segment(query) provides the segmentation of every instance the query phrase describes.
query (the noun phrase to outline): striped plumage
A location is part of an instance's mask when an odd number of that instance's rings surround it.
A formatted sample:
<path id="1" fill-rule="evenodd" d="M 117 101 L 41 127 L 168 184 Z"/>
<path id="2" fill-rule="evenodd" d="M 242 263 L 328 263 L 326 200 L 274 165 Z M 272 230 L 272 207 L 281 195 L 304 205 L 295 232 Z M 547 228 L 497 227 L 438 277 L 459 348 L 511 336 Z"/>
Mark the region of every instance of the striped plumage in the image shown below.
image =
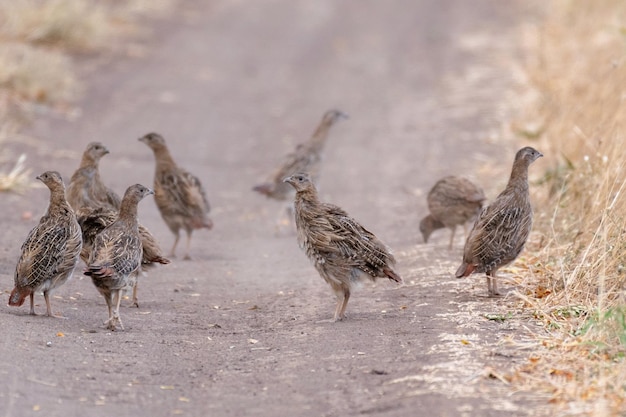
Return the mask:
<path id="1" fill-rule="evenodd" d="M 298 173 L 284 179 L 296 189 L 295 204 L 295 218 L 299 244 L 309 258 L 320 275 L 332 288 L 338 299 L 334 317 L 335 321 L 343 319 L 353 285 L 362 279 L 374 280 L 379 277 L 385 277 L 397 282 L 402 282 L 401 278 L 392 268 L 395 263 L 395 259 L 388 249 L 374 234 L 367 230 L 343 210 L 337 206 L 319 201 L 316 188 L 307 174 Z"/>
<path id="2" fill-rule="evenodd" d="M 93 142 L 89 143 L 83 154 L 79 168 L 75 171 L 70 180 L 67 190 L 67 200 L 72 207 L 76 211 L 85 207 L 95 208 L 102 207 L 107 207 L 113 209 L 118 210 L 121 202 L 120 197 L 112 190 L 104 185 L 100 177 L 99 170 L 99 162 L 102 157 L 110 152 L 101 142 Z"/>
<path id="3" fill-rule="evenodd" d="M 67 281 L 77 264 L 82 245 L 81 232 L 74 213 L 66 199 L 64 183 L 59 173 L 54 171 L 48 171 L 37 177 L 41 181 L 50 189 L 50 200 L 47 212 L 40 220 L 38 225 L 31 230 L 21 249 L 21 255 L 17 264 L 14 277 L 15 287 L 10 295 L 9 306 L 21 306 L 28 295 L 30 298 L 30 314 L 35 315 L 34 306 L 34 292 L 39 290 L 43 291 L 48 316 L 53 316 L 49 296 L 50 292 Z"/>
<path id="4" fill-rule="evenodd" d="M 323 116 L 319 124 L 311 137 L 306 142 L 299 144 L 293 152 L 287 155 L 283 163 L 271 176 L 270 181 L 254 186 L 253 190 L 277 200 L 286 200 L 292 197 L 293 193 L 293 189 L 287 184 L 283 182 L 283 179 L 295 173 L 304 172 L 308 173 L 311 177 L 314 183 L 317 184 L 319 179 L 323 150 L 328 137 L 330 128 L 339 120 L 348 116 L 337 110 L 329 110 Z"/>
<path id="5" fill-rule="evenodd" d="M 119 314 L 119 308 L 122 291 L 134 286 L 136 282 L 136 275 L 141 264 L 142 252 L 141 239 L 139 233 L 137 221 L 137 205 L 146 195 L 153 194 L 153 191 L 137 183 L 127 189 L 122 200 L 121 206 L 118 216 L 114 222 L 105 228 L 95 237 L 87 268 L 84 273 L 92 278 L 93 283 L 106 300 L 110 318 L 105 322 L 110 330 L 115 330 L 118 324 L 123 330 L 123 326 Z"/>
<path id="6" fill-rule="evenodd" d="M 431 189 L 427 197 L 427 201 L 430 214 L 423 218 L 420 223 L 420 228 L 424 241 L 427 242 L 433 231 L 444 227 L 451 230 L 451 234 L 449 244 L 449 249 L 452 249 L 456 226 L 461 225 L 466 229 L 468 221 L 475 219 L 482 208 L 483 203 L 486 197 L 483 190 L 466 178 L 455 176 L 448 176 L 439 180 Z M 465 235 L 467 238 L 467 229 Z"/>
<path id="7" fill-rule="evenodd" d="M 83 261 L 87 264 L 94 244 L 95 238 L 100 232 L 115 221 L 118 215 L 118 210 L 114 210 L 106 207 L 91 209 L 87 208 L 77 211 L 77 219 L 82 231 L 83 243 L 83 249 L 80 256 Z M 156 264 L 169 264 L 170 260 L 165 257 L 156 239 L 145 226 L 138 224 L 138 229 L 141 242 L 142 253 L 141 266 L 142 272 Z M 133 286 L 132 303 L 134 306 L 139 307 L 137 292 L 138 286 L 138 282 Z"/>
<path id="8" fill-rule="evenodd" d="M 180 236 L 180 228 L 187 232 L 187 244 L 184 259 L 190 259 L 189 252 L 190 243 L 193 230 L 203 228 L 211 229 L 214 223 L 208 216 L 210 206 L 203 187 L 199 179 L 176 164 L 171 155 L 162 136 L 155 133 L 150 133 L 139 139 L 152 149 L 155 157 L 156 163 L 154 182 L 155 202 L 163 219 L 175 236 L 175 241 L 169 256 L 175 256 L 175 252 Z"/>
<path id="9" fill-rule="evenodd" d="M 526 147 L 519 150 L 515 157 L 509 181 L 506 187 L 490 205 L 483 209 L 476 221 L 465 243 L 463 260 L 456 272 L 456 278 L 468 276 L 473 273 L 486 273 L 488 290 L 490 296 L 499 294 L 497 287 L 496 274 L 498 269 L 514 261 L 522 251 L 532 227 L 533 212 L 529 197 L 528 174 L 529 165 L 543 155 L 531 147 Z"/>

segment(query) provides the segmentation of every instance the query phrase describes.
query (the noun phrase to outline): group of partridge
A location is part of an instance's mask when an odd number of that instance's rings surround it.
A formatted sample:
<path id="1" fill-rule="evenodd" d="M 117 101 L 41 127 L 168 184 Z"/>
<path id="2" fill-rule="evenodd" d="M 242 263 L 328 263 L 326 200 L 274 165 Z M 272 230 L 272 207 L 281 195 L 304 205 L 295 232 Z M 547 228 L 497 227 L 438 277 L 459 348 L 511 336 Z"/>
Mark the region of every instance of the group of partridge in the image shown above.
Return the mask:
<path id="1" fill-rule="evenodd" d="M 162 135 L 150 133 L 138 139 L 153 150 L 156 163 L 153 189 L 137 184 L 128 187 L 122 198 L 104 184 L 99 173 L 99 160 L 110 151 L 100 142 L 91 142 L 85 149 L 79 167 L 73 174 L 67 187 L 57 171 L 48 171 L 36 177 L 50 189 L 50 201 L 46 212 L 23 243 L 14 276 L 14 288 L 10 295 L 9 306 L 20 306 L 30 296 L 30 314 L 34 315 L 34 292 L 43 292 L 47 316 L 53 316 L 49 293 L 69 280 L 80 258 L 85 264 L 84 274 L 90 277 L 98 292 L 104 297 L 108 310 L 106 326 L 109 330 L 124 329 L 119 312 L 123 291 L 132 290 L 132 303 L 138 307 L 137 280 L 142 270 L 156 264 L 169 264 L 152 233 L 137 221 L 137 205 L 145 196 L 153 194 L 159 213 L 175 237 L 169 257 L 174 257 L 182 228 L 187 236 L 185 259 L 189 259 L 191 236 L 195 229 L 212 228 L 213 224 L 208 215 L 210 208 L 203 186 L 198 178 L 176 164 Z M 330 129 L 338 121 L 348 117 L 340 111 L 328 110 L 313 135 L 289 154 L 267 182 L 255 186 L 253 190 L 276 200 L 291 201 L 298 242 L 320 275 L 331 287 L 338 299 L 333 321 L 343 320 L 348 302 L 355 284 L 362 280 L 386 278 L 402 284 L 401 276 L 393 269 L 396 261 L 388 247 L 340 207 L 319 200 L 316 185 L 319 179 L 323 153 Z M 486 198 L 482 189 L 464 177 L 450 176 L 440 179 L 427 195 L 429 214 L 421 220 L 419 227 L 425 243 L 435 229 L 451 228 L 450 249 L 453 243 L 455 228 L 460 225 L 466 229 L 462 262 L 455 274 L 459 278 L 475 273 L 486 273 L 489 297 L 499 295 L 495 272 L 516 259 L 524 247 L 532 226 L 533 213 L 528 191 L 528 167 L 543 154 L 530 147 L 524 147 L 516 153 L 510 177 L 505 189 L 488 205 L 482 208 Z M 472 222 L 473 226 L 468 235 L 467 225 Z"/>

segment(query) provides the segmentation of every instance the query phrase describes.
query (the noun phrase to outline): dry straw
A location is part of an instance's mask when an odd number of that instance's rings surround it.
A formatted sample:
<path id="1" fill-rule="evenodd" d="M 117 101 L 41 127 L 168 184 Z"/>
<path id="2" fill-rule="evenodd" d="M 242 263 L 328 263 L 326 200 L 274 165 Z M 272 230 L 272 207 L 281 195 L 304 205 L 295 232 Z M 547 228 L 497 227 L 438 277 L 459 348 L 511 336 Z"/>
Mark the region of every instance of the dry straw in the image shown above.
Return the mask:
<path id="1" fill-rule="evenodd" d="M 539 247 L 529 246 L 525 267 L 532 272 L 519 295 L 545 324 L 549 334 L 543 341 L 541 354 L 519 369 L 511 378 L 520 382 L 539 381 L 554 394 L 554 401 L 567 403 L 573 415 L 607 416 L 625 407 L 626 299 L 626 2 L 619 0 L 574 1 L 554 0 L 549 3 L 546 20 L 533 34 L 527 73 L 536 98 L 525 114 L 526 126 L 540 126 L 535 132 L 520 130 L 527 136 L 539 136 L 539 147 L 550 160 L 551 168 L 542 180 L 544 196 L 536 196 L 538 217 L 535 226 L 535 241 L 541 241 Z"/>

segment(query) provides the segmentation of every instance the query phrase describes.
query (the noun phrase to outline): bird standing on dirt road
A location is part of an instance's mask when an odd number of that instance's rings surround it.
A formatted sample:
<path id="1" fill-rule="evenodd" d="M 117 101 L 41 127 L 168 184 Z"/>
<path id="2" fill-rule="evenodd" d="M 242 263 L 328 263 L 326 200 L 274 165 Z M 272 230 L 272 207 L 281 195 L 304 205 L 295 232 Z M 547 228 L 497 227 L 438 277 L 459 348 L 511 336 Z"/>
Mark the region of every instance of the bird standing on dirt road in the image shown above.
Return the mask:
<path id="1" fill-rule="evenodd" d="M 62 317 L 53 315 L 51 308 L 49 296 L 50 292 L 66 282 L 71 275 L 78 261 L 82 245 L 81 231 L 73 211 L 66 199 L 64 183 L 59 173 L 54 171 L 47 171 L 36 178 L 42 181 L 50 190 L 50 202 L 46 213 L 40 220 L 39 224 L 31 230 L 26 240 L 21 247 L 21 255 L 17 264 L 14 277 L 15 286 L 10 295 L 9 306 L 21 306 L 24 302 L 26 296 L 30 296 L 30 314 L 35 316 L 34 305 L 34 292 L 42 289 L 45 300 L 48 316 Z"/>
<path id="2" fill-rule="evenodd" d="M 203 228 L 212 229 L 213 223 L 208 216 L 210 208 L 203 186 L 198 178 L 177 165 L 174 161 L 166 145 L 163 137 L 156 133 L 150 133 L 139 139 L 153 150 L 156 162 L 154 182 L 155 201 L 163 219 L 175 236 L 175 240 L 170 255 L 175 257 L 175 252 L 180 236 L 180 228 L 184 229 L 187 234 L 187 244 L 184 259 L 190 259 L 189 252 L 190 243 L 193 230 Z"/>
<path id="3" fill-rule="evenodd" d="M 88 144 L 83 154 L 79 168 L 75 171 L 71 178 L 67 193 L 69 202 L 76 212 L 78 222 L 82 230 L 83 246 L 81 253 L 81 259 L 87 264 L 92 249 L 95 236 L 117 218 L 121 203 L 120 197 L 102 182 L 99 172 L 99 160 L 110 152 L 101 142 L 93 142 Z M 139 232 L 142 242 L 142 270 L 156 263 L 165 264 L 171 263 L 164 256 L 156 239 L 147 228 L 139 223 Z M 138 306 L 137 291 L 137 284 L 133 288 L 133 305 Z"/>
<path id="4" fill-rule="evenodd" d="M 379 277 L 385 277 L 400 283 L 403 279 L 391 268 L 395 263 L 395 259 L 386 246 L 372 233 L 367 230 L 337 206 L 319 201 L 316 188 L 307 174 L 298 173 L 283 179 L 296 189 L 295 204 L 295 218 L 299 244 L 324 280 L 330 285 L 337 297 L 337 304 L 334 316 L 334 321 L 343 320 L 353 285 L 365 278 L 373 280 Z"/>
<path id="5" fill-rule="evenodd" d="M 312 136 L 305 142 L 297 146 L 294 152 L 287 155 L 284 162 L 274 173 L 269 181 L 255 186 L 253 190 L 277 200 L 286 200 L 293 195 L 293 189 L 283 181 L 286 177 L 295 173 L 304 172 L 308 173 L 311 177 L 313 182 L 317 184 L 320 172 L 322 157 L 322 152 L 328 137 L 330 128 L 339 120 L 347 118 L 347 115 L 337 110 L 329 110 L 323 116 L 321 121 Z"/>
<path id="6" fill-rule="evenodd" d="M 465 237 L 467 237 L 467 223 L 476 217 L 482 208 L 483 203 L 486 198 L 483 190 L 468 179 L 462 177 L 452 176 L 448 176 L 439 180 L 431 189 L 427 197 L 427 201 L 430 214 L 423 218 L 420 223 L 420 230 L 423 236 L 424 242 L 427 243 L 430 236 L 433 231 L 445 227 L 451 230 L 449 249 L 452 249 L 455 232 L 457 225 L 462 225 L 465 230 Z"/>
<path id="7" fill-rule="evenodd" d="M 508 184 L 495 200 L 480 213 L 465 243 L 463 260 L 456 273 L 457 278 L 466 277 L 473 273 L 486 273 L 489 296 L 499 295 L 497 287 L 496 274 L 498 269 L 514 261 L 522 250 L 531 231 L 533 218 L 533 212 L 529 197 L 528 170 L 530 164 L 543 155 L 531 147 L 524 147 L 517 152 Z"/>
<path id="8" fill-rule="evenodd" d="M 117 219 L 98 234 L 95 238 L 90 258 L 84 274 L 91 277 L 94 284 L 105 299 L 109 313 L 109 318 L 105 323 L 110 330 L 115 330 L 117 325 L 124 329 L 123 325 L 119 316 L 119 309 L 122 291 L 136 285 L 136 274 L 141 263 L 142 249 L 137 220 L 137 205 L 146 195 L 155 194 L 152 190 L 139 184 L 135 184 L 127 189 L 122 200 L 120 209 Z"/>
<path id="9" fill-rule="evenodd" d="M 121 202 L 120 197 L 112 190 L 104 185 L 100 177 L 99 168 L 99 160 L 110 152 L 101 142 L 91 142 L 87 146 L 83 154 L 79 167 L 74 173 L 67 188 L 67 199 L 72 208 L 76 211 L 85 207 L 94 208 L 105 207 L 118 210 Z"/>

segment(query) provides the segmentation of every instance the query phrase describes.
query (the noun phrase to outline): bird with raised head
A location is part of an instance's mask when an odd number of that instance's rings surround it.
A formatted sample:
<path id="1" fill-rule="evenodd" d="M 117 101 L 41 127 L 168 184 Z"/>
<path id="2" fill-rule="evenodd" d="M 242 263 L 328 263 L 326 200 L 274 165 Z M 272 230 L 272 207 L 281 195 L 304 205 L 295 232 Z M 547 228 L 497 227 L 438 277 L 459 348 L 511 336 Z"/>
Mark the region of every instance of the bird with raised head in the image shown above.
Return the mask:
<path id="1" fill-rule="evenodd" d="M 209 229 L 213 228 L 213 223 L 209 216 L 210 206 L 204 188 L 198 178 L 176 164 L 172 157 L 163 137 L 156 133 L 150 133 L 138 139 L 152 149 L 156 162 L 154 181 L 155 202 L 164 221 L 175 236 L 175 240 L 169 256 L 174 257 L 176 249 L 180 236 L 180 229 L 185 230 L 187 235 L 186 252 L 183 259 L 190 259 L 189 251 L 192 233 L 196 229 L 204 228 Z"/>
<path id="2" fill-rule="evenodd" d="M 47 171 L 36 178 L 41 181 L 50 189 L 50 199 L 47 211 L 41 219 L 36 227 L 31 230 L 21 249 L 21 254 L 16 267 L 14 278 L 15 287 L 10 294 L 9 301 L 9 306 L 21 306 L 28 295 L 30 299 L 30 314 L 35 316 L 34 303 L 34 292 L 43 291 L 47 316 L 62 317 L 52 314 L 49 295 L 51 291 L 65 283 L 70 277 L 78 261 L 82 245 L 81 231 L 76 219 L 75 214 L 66 199 L 65 188 L 61 175 L 55 171 Z"/>
<path id="3" fill-rule="evenodd" d="M 319 178 L 324 147 L 329 136 L 330 128 L 338 121 L 348 117 L 345 113 L 333 109 L 325 112 L 319 124 L 310 138 L 305 142 L 299 144 L 293 152 L 288 154 L 279 168 L 272 174 L 267 182 L 254 186 L 253 190 L 258 192 L 270 198 L 278 200 L 287 200 L 293 196 L 293 189 L 282 180 L 295 173 L 304 172 L 308 173 L 311 177 L 314 183 L 317 184 Z"/>
<path id="4" fill-rule="evenodd" d="M 91 208 L 107 207 L 118 211 L 121 201 L 120 197 L 111 189 L 102 182 L 99 171 L 99 162 L 101 158 L 109 153 L 108 147 L 99 142 L 91 142 L 87 146 L 83 153 L 79 167 L 73 174 L 67 188 L 67 200 L 74 210 L 77 211 L 86 207 Z"/>
<path id="5" fill-rule="evenodd" d="M 448 247 L 452 250 L 456 227 L 461 224 L 465 230 L 465 237 L 467 237 L 467 223 L 475 219 L 481 209 L 486 198 L 483 190 L 467 178 L 456 176 L 448 176 L 438 180 L 428 193 L 427 202 L 430 213 L 422 219 L 419 226 L 425 243 L 427 243 L 430 236 L 435 230 L 446 227 L 452 231 Z"/>
<path id="6" fill-rule="evenodd" d="M 528 170 L 530 165 L 543 154 L 531 147 L 524 147 L 516 153 L 510 177 L 507 185 L 494 201 L 481 211 L 465 243 L 462 262 L 455 274 L 457 278 L 466 277 L 473 273 L 486 273 L 488 292 L 489 296 L 500 295 L 497 285 L 496 274 L 498 269 L 513 262 L 519 255 L 523 249 L 532 228 L 533 216 L 533 211 L 529 195 Z"/>
<path id="7" fill-rule="evenodd" d="M 87 264 L 92 249 L 95 236 L 106 227 L 116 220 L 121 203 L 121 198 L 111 189 L 104 184 L 99 173 L 99 161 L 105 155 L 109 154 L 108 148 L 100 142 L 91 142 L 87 146 L 83 154 L 79 168 L 74 173 L 71 178 L 67 193 L 69 202 L 76 212 L 78 222 L 81 227 L 83 238 L 83 247 L 81 253 L 81 259 Z M 142 242 L 142 270 L 157 263 L 164 264 L 171 263 L 165 257 L 156 239 L 146 227 L 139 224 L 139 231 Z M 137 284 L 133 288 L 133 305 L 138 306 L 137 289 Z"/>
<path id="8" fill-rule="evenodd" d="M 394 270 L 395 259 L 387 247 L 371 232 L 367 230 L 338 206 L 326 203 L 320 201 L 314 185 L 307 173 L 297 173 L 284 179 L 284 181 L 294 187 L 296 191 L 294 208 L 298 242 L 320 275 L 332 288 L 337 298 L 334 321 L 345 319 L 345 311 L 354 285 L 364 279 L 374 280 L 379 277 L 386 278 L 401 283 L 402 279 Z"/>
<path id="9" fill-rule="evenodd" d="M 105 228 L 95 237 L 87 268 L 85 269 L 84 274 L 91 277 L 93 283 L 105 300 L 108 308 L 109 318 L 105 323 L 110 330 L 116 330 L 117 326 L 124 329 L 119 313 L 122 292 L 134 286 L 136 282 L 136 275 L 141 264 L 142 254 L 142 249 L 137 220 L 137 212 L 138 204 L 146 195 L 155 194 L 152 190 L 140 184 L 136 184 L 129 187 L 123 196 L 119 213 L 115 221 Z"/>

